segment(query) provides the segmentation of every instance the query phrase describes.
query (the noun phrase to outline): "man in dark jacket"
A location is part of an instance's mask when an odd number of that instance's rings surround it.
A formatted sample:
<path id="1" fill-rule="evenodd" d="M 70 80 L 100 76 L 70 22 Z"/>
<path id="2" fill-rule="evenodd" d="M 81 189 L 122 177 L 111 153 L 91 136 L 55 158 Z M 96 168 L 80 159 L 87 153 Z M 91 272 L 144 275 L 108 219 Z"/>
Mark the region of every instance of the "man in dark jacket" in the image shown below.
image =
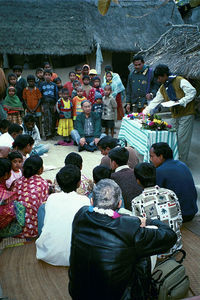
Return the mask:
<path id="1" fill-rule="evenodd" d="M 85 206 L 79 210 L 74 219 L 72 229 L 72 235 L 69 276 L 69 292 L 73 300 L 120 300 L 122 296 L 130 292 L 130 299 L 135 299 L 134 296 L 139 296 L 145 287 L 137 285 L 136 266 L 139 261 L 154 254 L 159 254 L 164 252 L 175 244 L 177 237 L 173 230 L 167 225 L 157 220 L 147 220 L 144 218 L 121 215 L 115 210 L 121 206 L 121 192 L 119 187 L 112 179 L 105 179 L 98 182 L 93 191 L 93 207 Z M 156 225 L 157 229 L 144 228 L 147 225 Z"/>
<path id="2" fill-rule="evenodd" d="M 145 65 L 143 57 L 141 55 L 137 55 L 133 57 L 133 64 L 134 68 L 133 70 L 129 75 L 127 85 L 127 94 L 126 101 L 127 99 L 127 104 L 126 108 L 127 112 L 141 112 L 146 105 L 152 100 L 156 93 L 159 87 L 158 83 L 156 81 L 154 78 L 154 74 L 153 70 L 149 66 Z"/>
<path id="3" fill-rule="evenodd" d="M 79 152 L 85 150 L 92 152 L 93 152 L 98 149 L 97 148 L 97 144 L 102 137 L 106 135 L 105 134 L 101 134 L 101 121 L 100 116 L 96 113 L 91 111 L 91 105 L 90 101 L 86 100 L 81 103 L 81 106 L 83 110 L 83 112 L 77 116 L 75 123 L 75 128 L 71 133 L 72 138 L 78 146 L 79 148 L 78 147 Z"/>
<path id="4" fill-rule="evenodd" d="M 132 211 L 131 202 L 134 198 L 141 194 L 143 189 L 142 188 L 137 182 L 134 173 L 133 169 L 129 168 L 129 166 L 127 165 L 129 157 L 129 153 L 127 149 L 125 148 L 120 147 L 116 147 L 109 151 L 108 155 L 111 160 L 111 169 L 116 172 L 112 173 L 111 178 L 112 179 L 119 185 L 122 191 L 122 196 L 124 200 L 124 204 L 125 208 L 131 211 Z"/>

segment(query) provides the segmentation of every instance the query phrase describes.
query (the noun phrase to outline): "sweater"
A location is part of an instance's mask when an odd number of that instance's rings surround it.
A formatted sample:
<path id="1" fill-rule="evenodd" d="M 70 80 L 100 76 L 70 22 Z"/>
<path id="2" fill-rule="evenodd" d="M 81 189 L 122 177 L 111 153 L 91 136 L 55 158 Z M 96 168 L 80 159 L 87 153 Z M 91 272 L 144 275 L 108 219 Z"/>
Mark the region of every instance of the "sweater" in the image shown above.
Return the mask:
<path id="1" fill-rule="evenodd" d="M 197 203 L 197 193 L 192 175 L 188 167 L 183 162 L 176 160 L 171 159 L 167 159 L 165 162 L 156 169 L 156 183 L 161 187 L 169 189 L 173 191 L 177 195 L 180 205 L 183 216 L 188 216 L 196 214 L 198 210 Z"/>
<path id="2" fill-rule="evenodd" d="M 95 138 L 99 138 L 101 134 L 101 120 L 98 114 L 94 112 L 91 111 L 90 113 L 90 117 L 93 125 L 94 132 L 94 136 Z M 78 115 L 75 122 L 75 128 L 78 132 L 81 138 L 84 137 L 85 137 L 84 127 L 85 125 L 85 120 L 86 118 L 85 113 L 82 113 Z"/>

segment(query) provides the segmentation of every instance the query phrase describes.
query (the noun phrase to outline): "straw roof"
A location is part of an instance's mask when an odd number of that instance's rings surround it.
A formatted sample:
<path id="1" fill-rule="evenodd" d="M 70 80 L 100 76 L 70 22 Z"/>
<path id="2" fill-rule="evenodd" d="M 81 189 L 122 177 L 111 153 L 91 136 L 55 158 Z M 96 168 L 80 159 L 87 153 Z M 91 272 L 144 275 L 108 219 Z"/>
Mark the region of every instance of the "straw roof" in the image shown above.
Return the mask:
<path id="1" fill-rule="evenodd" d="M 176 73 L 188 78 L 195 79 L 200 79 L 200 33 L 197 25 L 174 25 L 158 39 L 159 40 L 148 49 L 139 53 L 143 54 L 146 62 L 150 65 L 154 67 L 159 64 L 167 64 L 172 72 Z"/>
<path id="2" fill-rule="evenodd" d="M 112 3 L 106 16 L 101 16 L 97 7 L 97 0 L 6 0 L 0 0 L 0 53 L 15 54 L 25 54 L 29 55 L 40 54 L 58 55 L 77 54 L 82 55 L 91 53 L 98 42 L 104 50 L 129 52 L 147 48 L 158 39 L 161 34 L 166 31 L 170 22 L 177 24 L 183 23 L 182 19 L 173 1 L 174 0 L 129 0 L 119 1 L 120 5 Z"/>

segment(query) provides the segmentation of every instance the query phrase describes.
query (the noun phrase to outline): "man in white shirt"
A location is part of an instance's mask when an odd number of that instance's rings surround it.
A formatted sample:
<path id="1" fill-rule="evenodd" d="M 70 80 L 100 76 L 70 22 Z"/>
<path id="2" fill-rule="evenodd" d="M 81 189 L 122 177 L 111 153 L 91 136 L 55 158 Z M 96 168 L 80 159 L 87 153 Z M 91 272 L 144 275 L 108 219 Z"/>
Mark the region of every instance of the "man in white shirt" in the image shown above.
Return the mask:
<path id="1" fill-rule="evenodd" d="M 5 133 L 0 136 L 0 146 L 2 146 L 12 148 L 12 145 L 14 141 L 19 134 L 22 134 L 23 129 L 20 125 L 16 124 L 11 124 L 8 129 L 8 132 Z"/>
<path id="2" fill-rule="evenodd" d="M 62 191 L 63 192 L 51 194 L 47 200 L 45 207 L 45 212 L 44 223 L 40 237 L 36 241 L 36 257 L 48 263 L 53 265 L 64 266 L 69 266 L 69 260 L 71 241 L 72 223 L 75 215 L 81 207 L 86 205 L 90 205 L 90 200 L 85 196 L 76 193 L 76 189 L 79 187 L 81 175 L 80 170 L 77 166 L 69 164 L 60 170 L 57 174 L 56 179 Z M 38 222 L 40 218 L 38 215 Z"/>
<path id="3" fill-rule="evenodd" d="M 144 109 L 143 113 L 147 114 L 152 113 L 155 108 L 164 101 L 170 101 L 169 103 L 171 108 L 172 116 L 172 124 L 177 131 L 178 148 L 179 154 L 179 159 L 186 162 L 188 157 L 192 134 L 194 117 L 195 112 L 194 107 L 194 98 L 196 94 L 196 90 L 187 80 L 180 76 L 172 75 L 167 65 L 159 65 L 155 68 L 154 75 L 161 84 L 161 86 L 158 91 L 154 99 L 150 102 L 149 106 Z"/>

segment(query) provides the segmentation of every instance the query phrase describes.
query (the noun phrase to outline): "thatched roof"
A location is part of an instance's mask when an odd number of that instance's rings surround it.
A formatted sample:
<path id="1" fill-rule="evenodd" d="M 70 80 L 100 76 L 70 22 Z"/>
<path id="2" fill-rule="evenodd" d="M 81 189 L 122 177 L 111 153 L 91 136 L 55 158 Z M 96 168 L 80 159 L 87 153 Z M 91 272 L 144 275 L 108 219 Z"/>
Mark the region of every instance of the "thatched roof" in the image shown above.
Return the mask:
<path id="1" fill-rule="evenodd" d="M 84 54 L 91 53 L 94 48 L 97 41 L 100 42 L 102 49 L 113 51 L 120 51 L 129 52 L 147 48 L 158 39 L 161 34 L 166 31 L 170 22 L 177 24 L 183 23 L 180 15 L 173 1 L 174 0 L 133 0 L 119 1 L 120 5 L 114 4 L 111 5 L 106 16 L 101 16 L 97 8 L 97 0 L 0 0 L 0 53 L 15 54 L 47 54 L 51 55 Z"/>
<path id="2" fill-rule="evenodd" d="M 192 25 L 174 25 L 165 33 L 160 37 L 158 41 L 145 51 L 139 53 L 144 55 L 146 63 L 154 67 L 160 63 L 167 64 L 172 72 L 176 73 L 188 78 L 195 79 L 200 79 L 200 34 L 198 26 Z"/>

